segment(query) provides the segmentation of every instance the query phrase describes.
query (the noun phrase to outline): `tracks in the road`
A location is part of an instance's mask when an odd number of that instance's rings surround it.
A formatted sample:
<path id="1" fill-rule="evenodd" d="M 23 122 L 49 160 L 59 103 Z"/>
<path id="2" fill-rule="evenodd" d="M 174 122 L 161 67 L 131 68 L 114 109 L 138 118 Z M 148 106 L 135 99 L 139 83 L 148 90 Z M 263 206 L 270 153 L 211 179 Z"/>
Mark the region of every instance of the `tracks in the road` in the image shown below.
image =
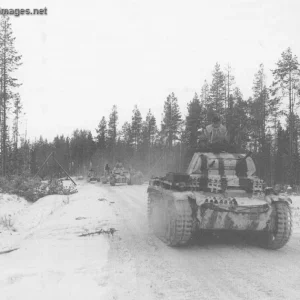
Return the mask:
<path id="1" fill-rule="evenodd" d="M 116 261 L 115 267 L 133 278 L 131 288 L 135 291 L 131 293 L 132 299 L 140 299 L 139 297 L 146 299 L 251 299 L 298 299 L 300 294 L 300 279 L 299 275 L 300 260 L 299 243 L 292 239 L 290 244 L 278 251 L 270 251 L 243 244 L 218 243 L 203 245 L 194 245 L 182 248 L 170 248 L 148 232 L 146 198 L 147 200 L 146 186 L 127 186 L 113 187 L 107 186 L 105 190 L 108 198 L 116 203 L 112 206 L 117 216 L 118 235 L 112 243 L 112 259 Z M 125 264 L 118 258 L 123 256 L 127 259 Z"/>

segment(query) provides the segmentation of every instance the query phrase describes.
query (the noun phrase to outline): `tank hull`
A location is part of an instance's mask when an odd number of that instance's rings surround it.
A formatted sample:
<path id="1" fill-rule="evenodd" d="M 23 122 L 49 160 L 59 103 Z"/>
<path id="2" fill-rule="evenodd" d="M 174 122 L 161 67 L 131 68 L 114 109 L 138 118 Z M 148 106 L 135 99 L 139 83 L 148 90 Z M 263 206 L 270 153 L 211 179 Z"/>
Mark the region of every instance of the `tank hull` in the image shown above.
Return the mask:
<path id="1" fill-rule="evenodd" d="M 271 217 L 273 210 L 272 205 L 263 200 L 247 198 L 235 199 L 237 204 L 233 205 L 230 198 L 226 198 L 219 195 L 212 197 L 211 194 L 200 194 L 196 192 L 176 192 L 159 188 L 148 189 L 148 191 L 156 201 L 186 201 L 191 208 L 191 213 L 194 218 L 194 222 L 196 226 L 193 227 L 193 231 L 205 229 L 212 230 L 236 230 L 259 231 L 266 231 L 271 230 Z M 225 200 L 228 203 L 224 204 Z"/>
<path id="2" fill-rule="evenodd" d="M 153 186 L 149 186 L 148 191 L 148 215 L 149 223 L 155 235 L 169 245 L 173 246 L 186 244 L 195 233 L 205 231 L 228 231 L 265 233 L 265 242 L 274 240 L 274 234 L 282 231 L 284 238 L 280 238 L 280 242 L 274 249 L 280 248 L 286 244 L 291 234 L 292 226 L 292 222 L 289 204 L 287 198 L 281 197 L 250 197 L 231 198 L 220 195 L 215 195 L 190 191 L 180 192 L 165 189 L 161 187 Z M 281 217 L 284 229 L 278 228 L 278 221 Z M 272 244 L 268 243 L 267 248 L 272 248 Z M 278 204 L 281 204 L 279 208 L 283 211 L 278 211 Z"/>
<path id="3" fill-rule="evenodd" d="M 235 212 L 222 212 L 217 210 L 204 207 L 199 207 L 197 211 L 197 219 L 198 223 L 197 225 L 197 229 L 224 230 L 234 230 L 257 231 L 268 231 L 270 228 L 270 222 L 272 211 L 272 207 L 270 206 L 265 213 L 243 213 L 243 214 Z"/>
<path id="4" fill-rule="evenodd" d="M 125 172 L 121 174 L 117 173 L 114 173 L 111 175 L 109 180 L 110 184 L 111 185 L 113 186 L 117 184 L 126 184 L 130 185 L 131 183 L 131 178 L 129 173 L 127 171 L 125 174 Z"/>

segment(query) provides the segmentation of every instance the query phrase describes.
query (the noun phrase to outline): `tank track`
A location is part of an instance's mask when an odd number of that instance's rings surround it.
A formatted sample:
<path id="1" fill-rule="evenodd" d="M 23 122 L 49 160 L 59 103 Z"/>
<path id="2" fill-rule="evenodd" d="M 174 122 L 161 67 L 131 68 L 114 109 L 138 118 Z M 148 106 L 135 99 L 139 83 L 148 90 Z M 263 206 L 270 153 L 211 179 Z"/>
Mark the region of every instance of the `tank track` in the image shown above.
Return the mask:
<path id="1" fill-rule="evenodd" d="M 151 218 L 152 209 L 151 204 L 151 200 L 150 195 L 148 195 L 147 202 L 147 212 L 148 226 L 150 230 L 152 229 Z"/>
<path id="2" fill-rule="evenodd" d="M 274 204 L 275 206 L 275 212 L 276 212 L 274 216 L 275 230 L 274 232 L 268 234 L 266 242 L 264 246 L 269 249 L 273 249 L 274 250 L 282 248 L 289 240 L 291 236 L 292 232 L 292 214 L 290 206 L 288 203 L 281 201 Z"/>
<path id="3" fill-rule="evenodd" d="M 187 201 L 182 200 L 175 200 L 177 201 L 169 200 L 169 201 L 160 199 L 158 200 L 152 200 L 150 194 L 148 197 L 148 216 L 149 226 L 153 231 L 155 235 L 165 243 L 170 246 L 177 246 L 186 244 L 190 239 L 192 235 L 192 226 L 193 222 L 192 217 L 192 211 L 190 205 Z"/>

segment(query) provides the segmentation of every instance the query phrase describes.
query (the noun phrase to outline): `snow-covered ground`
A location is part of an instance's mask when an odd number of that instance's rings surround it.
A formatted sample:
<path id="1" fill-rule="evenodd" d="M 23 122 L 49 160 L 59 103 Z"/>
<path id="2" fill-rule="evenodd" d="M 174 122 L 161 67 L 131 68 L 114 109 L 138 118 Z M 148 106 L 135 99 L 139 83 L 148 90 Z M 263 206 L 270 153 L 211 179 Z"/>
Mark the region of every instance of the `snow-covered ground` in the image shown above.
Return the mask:
<path id="1" fill-rule="evenodd" d="M 241 241 L 217 240 L 194 244 L 187 247 L 169 248 L 149 232 L 146 214 L 147 186 L 111 186 L 98 183 L 90 184 L 79 180 L 78 193 L 70 196 L 48 196 L 30 205 L 24 199 L 7 195 L 0 196 L 0 218 L 5 215 L 0 228 L 0 299 L 31 299 L 106 299 L 110 300 L 169 299 L 175 300 L 196 299 L 300 299 L 300 197 L 293 196 L 294 234 L 288 244 L 278 251 L 271 251 L 248 245 Z M 113 234 L 88 234 L 112 229 L 118 230 Z"/>
<path id="2" fill-rule="evenodd" d="M 79 188 L 80 192 L 70 196 L 48 196 L 41 199 L 34 204 L 28 205 L 24 199 L 18 199 L 19 207 L 11 200 L 1 201 L 0 214 L 5 215 L 11 212 L 11 218 L 12 226 L 2 226 L 0 237 L 0 253 L 5 253 L 0 256 L 0 299 L 101 299 L 101 294 L 105 293 L 105 289 L 102 285 L 102 269 L 106 264 L 109 247 L 108 241 L 110 236 L 106 234 L 81 236 L 80 235 L 107 229 L 113 227 L 114 216 L 111 214 L 110 203 L 106 201 L 98 201 L 103 196 L 95 186 L 87 185 Z M 18 249 L 9 253 L 4 252 L 10 249 Z"/>

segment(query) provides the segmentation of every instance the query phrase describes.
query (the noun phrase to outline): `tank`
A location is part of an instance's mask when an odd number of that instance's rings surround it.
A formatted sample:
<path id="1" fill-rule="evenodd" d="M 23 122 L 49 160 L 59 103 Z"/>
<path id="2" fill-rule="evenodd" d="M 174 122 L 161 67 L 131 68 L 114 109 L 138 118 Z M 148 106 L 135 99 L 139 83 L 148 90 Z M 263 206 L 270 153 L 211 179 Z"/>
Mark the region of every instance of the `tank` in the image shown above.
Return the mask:
<path id="1" fill-rule="evenodd" d="M 211 153 L 195 153 L 190 163 L 186 173 L 169 173 L 165 176 L 152 178 L 149 182 L 148 191 L 148 219 L 150 227 L 155 235 L 169 246 L 186 245 L 196 233 L 203 232 L 232 231 L 250 233 L 257 237 L 260 245 L 269 249 L 278 249 L 283 247 L 289 240 L 292 233 L 292 217 L 290 205 L 292 202 L 288 195 L 283 193 L 276 193 L 270 188 L 266 188 L 264 182 L 255 175 L 256 169 L 251 154 Z"/>
<path id="2" fill-rule="evenodd" d="M 110 182 L 111 171 L 105 171 L 104 173 L 100 178 L 100 180 L 102 184 L 106 184 Z"/>
<path id="3" fill-rule="evenodd" d="M 90 183 L 96 182 L 100 182 L 100 178 L 97 174 L 92 168 L 90 171 L 89 169 L 88 176 L 88 182 L 92 182 Z"/>
<path id="4" fill-rule="evenodd" d="M 110 175 L 109 174 L 105 174 L 101 176 L 100 179 L 101 183 L 103 184 L 107 184 L 108 183 L 110 179 Z"/>
<path id="5" fill-rule="evenodd" d="M 114 186 L 117 184 L 126 184 L 131 185 L 131 179 L 130 172 L 122 167 L 118 168 L 114 168 L 111 173 L 109 179 L 110 185 Z"/>
<path id="6" fill-rule="evenodd" d="M 142 172 L 140 171 L 132 171 L 130 172 L 131 178 L 131 184 L 138 185 L 142 185 L 144 181 L 144 177 Z"/>

